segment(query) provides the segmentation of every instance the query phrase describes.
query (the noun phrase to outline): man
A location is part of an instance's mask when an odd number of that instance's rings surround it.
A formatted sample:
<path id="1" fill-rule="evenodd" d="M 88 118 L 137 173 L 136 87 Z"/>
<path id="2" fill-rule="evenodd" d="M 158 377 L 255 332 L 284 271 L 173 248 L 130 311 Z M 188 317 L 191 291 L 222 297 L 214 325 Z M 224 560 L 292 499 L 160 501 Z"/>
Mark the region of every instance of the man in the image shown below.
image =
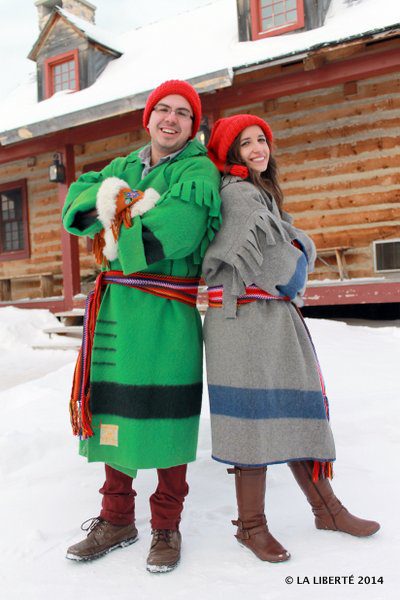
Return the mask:
<path id="1" fill-rule="evenodd" d="M 67 559 L 90 560 L 137 541 L 132 483 L 138 469 L 157 468 L 158 487 L 150 499 L 152 539 L 146 568 L 153 573 L 173 570 L 180 558 L 181 537 L 179 526 L 184 499 L 188 492 L 186 477 L 187 462 L 195 461 L 202 390 L 202 347 L 201 324 L 195 301 L 202 258 L 220 223 L 219 174 L 206 155 L 206 149 L 194 138 L 201 120 L 201 100 L 193 87 L 183 81 L 171 80 L 162 84 L 151 93 L 144 109 L 143 124 L 151 136 L 150 144 L 122 158 L 115 159 L 101 171 L 83 174 L 70 188 L 63 212 L 64 227 L 72 234 L 95 237 L 96 257 L 104 264 L 93 295 L 89 297 L 82 348 L 75 373 L 71 407 L 71 417 L 75 434 L 81 435 L 80 452 L 89 461 L 105 462 L 106 481 L 100 491 L 103 496 L 101 514 L 82 528 L 88 531 L 87 538 L 67 550 Z"/>

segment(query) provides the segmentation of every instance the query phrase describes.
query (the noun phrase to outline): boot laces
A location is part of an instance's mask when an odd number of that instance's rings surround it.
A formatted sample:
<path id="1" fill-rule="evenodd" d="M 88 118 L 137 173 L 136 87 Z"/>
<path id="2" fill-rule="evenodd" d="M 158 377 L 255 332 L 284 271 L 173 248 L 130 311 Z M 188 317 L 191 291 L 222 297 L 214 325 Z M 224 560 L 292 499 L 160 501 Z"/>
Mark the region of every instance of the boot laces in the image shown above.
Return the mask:
<path id="1" fill-rule="evenodd" d="M 171 540 L 172 532 L 172 530 L 164 529 L 153 529 L 152 533 L 154 537 L 154 543 L 158 543 L 159 541 L 164 540 L 168 545 Z"/>
<path id="2" fill-rule="evenodd" d="M 100 517 L 94 517 L 88 519 L 84 522 L 81 525 L 81 530 L 88 532 L 88 535 L 96 529 L 100 529 L 100 527 L 106 522 Z"/>

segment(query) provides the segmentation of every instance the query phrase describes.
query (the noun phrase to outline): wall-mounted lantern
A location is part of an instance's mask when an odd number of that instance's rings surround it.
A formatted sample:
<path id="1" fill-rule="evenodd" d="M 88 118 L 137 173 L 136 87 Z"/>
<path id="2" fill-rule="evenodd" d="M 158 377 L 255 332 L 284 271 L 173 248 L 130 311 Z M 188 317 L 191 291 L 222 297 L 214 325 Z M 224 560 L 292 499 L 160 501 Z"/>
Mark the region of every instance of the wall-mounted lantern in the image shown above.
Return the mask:
<path id="1" fill-rule="evenodd" d="M 59 153 L 55 153 L 53 156 L 53 162 L 49 168 L 49 181 L 56 183 L 65 183 L 65 167 L 62 161 L 62 155 Z"/>
<path id="2" fill-rule="evenodd" d="M 207 116 L 203 116 L 201 120 L 200 126 L 197 134 L 196 137 L 204 146 L 206 146 L 209 140 L 210 135 L 210 131 L 208 118 Z"/>

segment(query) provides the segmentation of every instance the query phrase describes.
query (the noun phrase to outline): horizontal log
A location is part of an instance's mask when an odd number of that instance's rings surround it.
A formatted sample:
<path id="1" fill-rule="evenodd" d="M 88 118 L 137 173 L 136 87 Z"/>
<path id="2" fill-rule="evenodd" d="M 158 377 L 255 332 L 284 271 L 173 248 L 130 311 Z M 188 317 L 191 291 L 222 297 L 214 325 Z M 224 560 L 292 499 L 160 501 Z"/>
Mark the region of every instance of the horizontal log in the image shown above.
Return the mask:
<path id="1" fill-rule="evenodd" d="M 328 145 L 330 140 L 337 142 L 350 138 L 354 138 L 358 135 L 361 137 L 365 136 L 367 124 L 363 123 L 357 123 L 335 126 L 326 122 L 326 128 L 320 128 L 317 130 L 308 130 L 304 132 L 297 132 L 293 134 L 289 132 L 286 136 L 276 136 L 276 143 L 279 149 L 285 149 L 296 146 L 302 147 L 314 143 L 322 141 Z M 384 137 L 381 133 L 377 134 L 376 131 L 388 131 L 389 134 L 399 128 L 400 124 L 400 117 L 383 119 L 377 119 L 368 124 L 368 131 L 370 136 Z"/>
<path id="2" fill-rule="evenodd" d="M 391 118 L 391 112 L 400 109 L 400 97 L 393 96 L 389 98 L 376 98 L 363 102 L 357 97 L 357 101 L 349 101 L 343 102 L 343 98 L 335 105 L 328 107 L 324 110 L 315 110 L 299 115 L 291 113 L 280 113 L 273 121 L 273 129 L 276 134 L 281 131 L 286 131 L 289 129 L 304 128 L 309 126 L 313 129 L 328 124 L 336 127 L 343 120 L 350 119 L 359 123 L 367 120 L 369 125 L 371 118 L 378 114 L 380 120 L 386 120 L 385 117 Z"/>
<path id="3" fill-rule="evenodd" d="M 376 186 L 383 188 L 390 186 L 397 186 L 400 182 L 400 173 L 396 172 L 392 173 L 383 172 L 382 174 L 376 174 L 372 175 L 366 173 L 348 180 L 339 180 L 321 184 L 312 184 L 309 182 L 304 182 L 304 186 L 300 187 L 290 187 L 283 185 L 284 192 L 286 197 L 297 196 L 301 196 L 309 194 L 322 194 L 328 192 L 338 191 L 339 192 L 351 190 L 356 190 L 361 191 L 361 187 L 366 189 Z"/>
<path id="4" fill-rule="evenodd" d="M 313 113 L 318 110 L 324 109 L 342 103 L 344 98 L 344 84 L 340 84 L 326 88 L 313 90 L 297 94 L 283 95 L 268 102 L 268 110 L 265 109 L 265 102 L 252 105 L 252 112 L 265 119 L 269 122 L 278 115 L 287 114 L 293 115 L 295 113 L 302 114 Z M 397 93 L 400 93 L 400 81 L 393 72 L 388 75 L 384 75 L 371 79 L 361 79 L 357 81 L 357 95 L 353 102 L 359 103 L 363 100 L 375 100 L 387 95 L 392 96 Z M 224 112 L 224 116 L 235 113 L 235 108 Z M 348 100 L 345 102 L 351 104 L 353 100 Z"/>
<path id="5" fill-rule="evenodd" d="M 126 133 L 104 139 L 88 142 L 85 146 L 85 154 L 79 157 L 81 162 L 82 159 L 87 159 L 90 155 L 90 162 L 93 162 L 92 159 L 94 155 L 117 150 L 122 153 L 123 149 L 128 149 L 132 145 L 129 133 Z"/>
<path id="6" fill-rule="evenodd" d="M 365 207 L 374 207 L 378 208 L 387 204 L 395 204 L 400 203 L 400 189 L 395 189 L 384 192 L 374 192 L 372 193 L 337 196 L 332 198 L 325 198 L 308 200 L 292 201 L 288 198 L 284 203 L 285 210 L 297 218 L 297 214 L 299 217 L 305 212 L 312 211 L 316 212 L 341 209 L 350 211 L 354 208 Z"/>
<path id="7" fill-rule="evenodd" d="M 340 143 L 322 147 L 321 146 L 311 147 L 299 150 L 295 149 L 289 152 L 285 152 L 277 150 L 275 155 L 279 158 L 280 172 L 282 174 L 291 169 L 291 164 L 299 165 L 313 161 L 324 161 L 357 156 L 361 159 L 363 153 L 377 153 L 394 149 L 398 149 L 399 144 L 397 136 L 391 136 L 389 137 L 376 137 L 368 139 L 360 139 L 353 141 L 348 141 L 344 140 Z"/>
<path id="8" fill-rule="evenodd" d="M 333 214 L 325 213 L 318 216 L 307 218 L 295 218 L 296 225 L 302 229 L 309 231 L 326 227 L 335 227 L 354 226 L 361 227 L 366 224 L 392 221 L 396 221 L 400 230 L 400 206 L 381 210 L 373 210 L 358 212 L 348 212 L 337 214 Z"/>
<path id="9" fill-rule="evenodd" d="M 375 172 L 379 170 L 396 169 L 400 167 L 400 154 L 395 154 L 391 156 L 382 156 L 377 155 L 370 158 L 351 160 L 340 162 L 336 159 L 330 163 L 323 164 L 310 168 L 295 169 L 296 165 L 295 159 L 292 163 L 292 171 L 281 174 L 281 181 L 285 183 L 300 181 L 308 181 L 314 179 L 325 179 L 331 176 L 351 176 L 357 173 L 364 173 Z"/>
<path id="10" fill-rule="evenodd" d="M 54 230 L 50 231 L 34 232 L 32 236 L 32 239 L 35 244 L 39 245 L 43 242 L 55 242 L 55 241 L 60 239 L 60 231 L 57 231 Z"/>
<path id="11" fill-rule="evenodd" d="M 336 232 L 310 233 L 310 235 L 317 247 L 346 246 L 353 248 L 360 247 L 365 247 L 375 240 L 382 240 L 394 238 L 399 236 L 399 226 L 397 225 L 385 225 L 359 229 L 347 229 L 346 231 Z"/>

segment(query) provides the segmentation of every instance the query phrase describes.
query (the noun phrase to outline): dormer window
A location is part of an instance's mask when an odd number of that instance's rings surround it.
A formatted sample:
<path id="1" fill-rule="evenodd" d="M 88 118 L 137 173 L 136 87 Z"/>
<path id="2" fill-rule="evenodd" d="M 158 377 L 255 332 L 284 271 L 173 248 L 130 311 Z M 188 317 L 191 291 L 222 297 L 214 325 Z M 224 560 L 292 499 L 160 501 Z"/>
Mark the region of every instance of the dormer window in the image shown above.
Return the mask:
<path id="1" fill-rule="evenodd" d="M 252 38 L 255 40 L 270 36 L 275 36 L 286 32 L 304 27 L 304 0 L 251 0 Z"/>
<path id="2" fill-rule="evenodd" d="M 50 97 L 57 92 L 65 90 L 79 91 L 79 72 L 78 51 L 76 48 L 75 50 L 52 57 L 45 60 L 45 80 L 46 98 Z"/>

